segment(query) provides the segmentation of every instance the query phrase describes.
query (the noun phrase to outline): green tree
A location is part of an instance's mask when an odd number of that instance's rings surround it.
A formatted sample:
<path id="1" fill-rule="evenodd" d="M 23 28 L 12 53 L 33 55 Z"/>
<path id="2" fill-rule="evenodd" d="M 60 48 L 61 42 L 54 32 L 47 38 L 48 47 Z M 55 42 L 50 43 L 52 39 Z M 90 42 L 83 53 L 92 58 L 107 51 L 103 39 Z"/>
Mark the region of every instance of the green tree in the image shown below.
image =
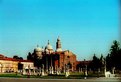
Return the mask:
<path id="1" fill-rule="evenodd" d="M 120 69 L 121 69 L 121 64 L 120 66 L 121 58 L 120 60 L 121 56 L 120 50 L 121 50 L 119 46 L 120 45 L 118 41 L 114 40 L 116 41 L 113 41 L 113 43 L 110 49 L 110 53 L 107 55 L 106 60 L 108 69 L 112 69 L 114 66 L 117 70 Z"/>
<path id="2" fill-rule="evenodd" d="M 13 59 L 19 60 L 23 60 L 23 57 L 20 57 L 16 55 L 15 56 L 14 54 Z"/>
<path id="3" fill-rule="evenodd" d="M 99 60 L 100 61 L 99 66 L 101 71 L 105 70 L 104 69 L 104 63 L 105 61 L 103 55 L 101 53 L 101 56 Z"/>
<path id="4" fill-rule="evenodd" d="M 111 70 L 111 68 L 112 64 L 110 55 L 109 53 L 106 57 L 106 66 L 107 70 Z"/>
<path id="5" fill-rule="evenodd" d="M 33 60 L 32 55 L 29 51 L 27 58 L 27 60 Z"/>
<path id="6" fill-rule="evenodd" d="M 93 71 L 97 71 L 100 67 L 100 61 L 98 57 L 97 58 L 95 54 L 94 54 L 92 62 L 92 67 Z"/>
<path id="7" fill-rule="evenodd" d="M 14 54 L 13 59 L 19 59 L 19 58 L 16 54 L 15 56 Z"/>

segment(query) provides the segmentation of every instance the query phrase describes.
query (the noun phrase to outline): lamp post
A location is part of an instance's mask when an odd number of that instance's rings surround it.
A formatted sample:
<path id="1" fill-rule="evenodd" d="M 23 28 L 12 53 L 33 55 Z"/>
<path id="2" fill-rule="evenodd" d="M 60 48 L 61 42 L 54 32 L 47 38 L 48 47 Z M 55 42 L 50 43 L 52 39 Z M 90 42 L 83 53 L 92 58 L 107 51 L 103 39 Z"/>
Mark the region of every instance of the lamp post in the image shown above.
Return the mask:
<path id="1" fill-rule="evenodd" d="M 104 73 L 106 73 L 106 59 L 104 59 Z"/>
<path id="2" fill-rule="evenodd" d="M 85 62 L 86 60 L 84 58 L 84 79 L 87 79 L 87 66 Z"/>

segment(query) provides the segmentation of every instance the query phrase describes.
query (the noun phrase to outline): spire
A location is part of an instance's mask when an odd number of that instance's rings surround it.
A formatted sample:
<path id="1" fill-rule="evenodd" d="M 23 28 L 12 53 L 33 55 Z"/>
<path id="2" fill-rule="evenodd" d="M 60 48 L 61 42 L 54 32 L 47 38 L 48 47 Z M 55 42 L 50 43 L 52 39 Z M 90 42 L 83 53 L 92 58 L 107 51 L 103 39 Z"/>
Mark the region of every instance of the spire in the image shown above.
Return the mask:
<path id="1" fill-rule="evenodd" d="M 58 51 L 62 51 L 61 44 L 60 37 L 58 36 L 56 44 L 56 49 L 57 53 Z"/>
<path id="2" fill-rule="evenodd" d="M 37 46 L 38 47 L 39 47 L 38 43 Z"/>
<path id="3" fill-rule="evenodd" d="M 50 44 L 48 39 L 48 46 Z"/>
<path id="4" fill-rule="evenodd" d="M 42 53 L 44 50 L 43 45 L 42 47 Z"/>
<path id="5" fill-rule="evenodd" d="M 43 45 L 42 48 L 43 50 Z"/>
<path id="6" fill-rule="evenodd" d="M 57 40 L 60 41 L 60 36 L 58 36 Z"/>

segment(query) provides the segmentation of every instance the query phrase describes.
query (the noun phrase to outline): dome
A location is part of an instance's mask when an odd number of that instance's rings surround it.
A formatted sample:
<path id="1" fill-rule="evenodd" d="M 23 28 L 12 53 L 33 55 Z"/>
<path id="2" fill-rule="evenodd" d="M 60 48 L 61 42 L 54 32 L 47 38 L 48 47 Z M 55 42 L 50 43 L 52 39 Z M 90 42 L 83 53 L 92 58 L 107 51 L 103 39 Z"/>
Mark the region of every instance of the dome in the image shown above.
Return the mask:
<path id="1" fill-rule="evenodd" d="M 43 53 L 44 49 L 42 46 L 42 51 Z"/>
<path id="2" fill-rule="evenodd" d="M 46 54 L 50 53 L 49 52 L 48 49 L 45 49 Z"/>
<path id="3" fill-rule="evenodd" d="M 56 48 L 58 49 L 55 51 L 60 52 L 63 50 L 61 48 Z"/>
<path id="4" fill-rule="evenodd" d="M 49 50 L 53 50 L 52 46 L 50 44 L 48 39 L 48 45 L 45 47 Z"/>
<path id="5" fill-rule="evenodd" d="M 48 52 L 48 49 L 45 49 L 46 52 Z"/>
<path id="6" fill-rule="evenodd" d="M 53 49 L 51 45 L 49 45 L 51 44 L 47 45 L 47 49 L 49 50 Z"/>
<path id="7" fill-rule="evenodd" d="M 38 51 L 42 51 L 42 49 L 38 46 L 33 50 Z"/>

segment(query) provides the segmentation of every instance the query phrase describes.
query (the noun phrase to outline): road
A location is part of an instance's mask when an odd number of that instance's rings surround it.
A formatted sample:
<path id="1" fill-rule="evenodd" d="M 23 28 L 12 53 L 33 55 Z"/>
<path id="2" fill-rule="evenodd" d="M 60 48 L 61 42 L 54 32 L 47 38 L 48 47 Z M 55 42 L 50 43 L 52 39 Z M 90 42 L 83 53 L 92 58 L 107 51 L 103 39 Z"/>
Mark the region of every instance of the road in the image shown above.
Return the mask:
<path id="1" fill-rule="evenodd" d="M 1 82 L 121 82 L 121 79 L 119 78 L 97 78 L 83 79 L 47 79 L 33 78 L 2 78 L 1 76 L 0 81 Z"/>

